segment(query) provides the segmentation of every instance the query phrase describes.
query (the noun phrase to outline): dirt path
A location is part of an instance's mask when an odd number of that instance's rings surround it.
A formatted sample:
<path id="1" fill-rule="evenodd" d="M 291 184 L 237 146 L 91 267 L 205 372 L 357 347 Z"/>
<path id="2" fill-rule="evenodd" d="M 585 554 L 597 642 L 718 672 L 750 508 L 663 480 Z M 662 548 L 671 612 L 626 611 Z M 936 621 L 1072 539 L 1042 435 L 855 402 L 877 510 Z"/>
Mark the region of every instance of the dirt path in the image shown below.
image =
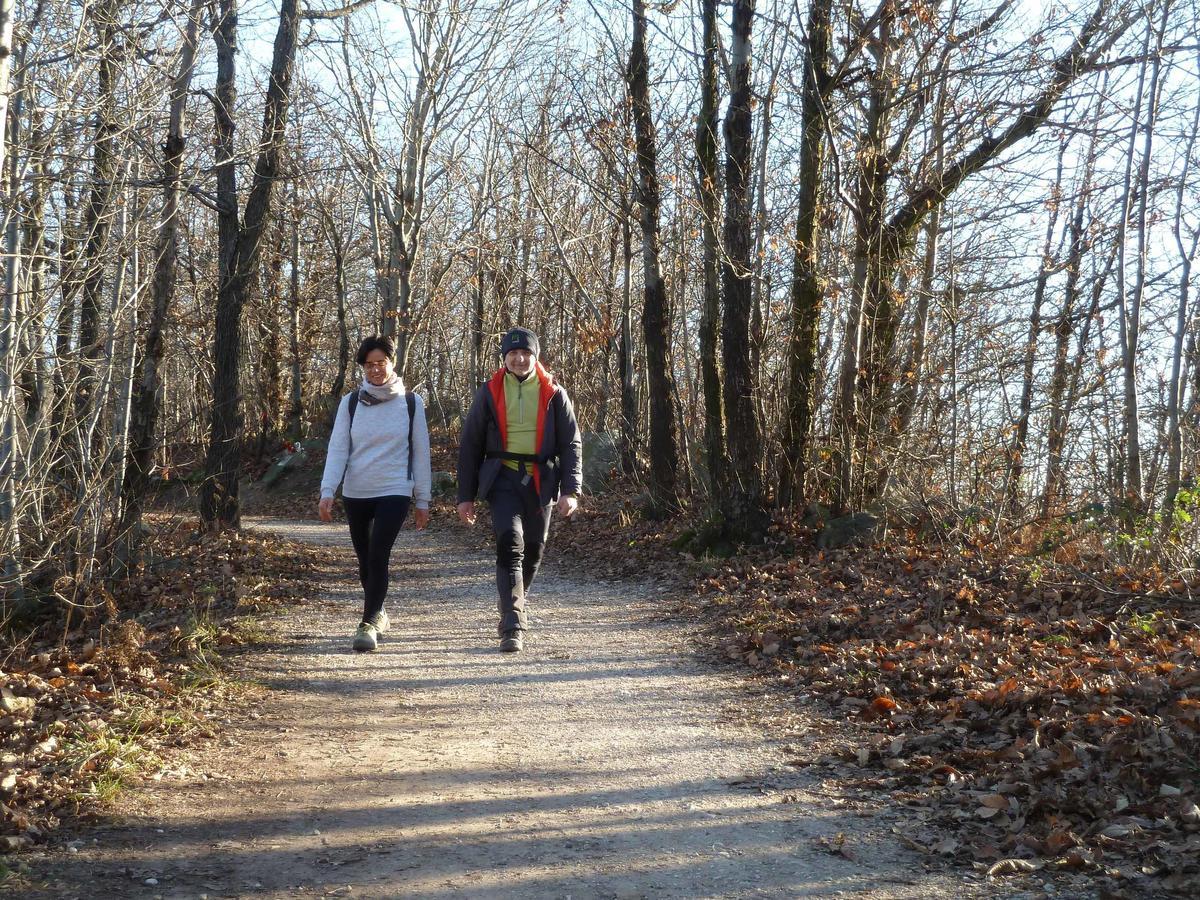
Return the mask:
<path id="1" fill-rule="evenodd" d="M 245 710 L 221 744 L 171 767 L 156 785 L 127 801 L 125 823 L 89 834 L 87 842 L 52 851 L 37 864 L 53 897 L 569 897 L 573 898 L 866 896 L 891 898 L 997 896 L 998 889 L 955 874 L 928 874 L 921 857 L 903 849 L 889 832 L 899 819 L 851 808 L 813 791 L 806 776 L 784 765 L 783 750 L 735 713 L 746 701 L 742 683 L 691 658 L 677 627 L 658 620 L 654 587 L 610 584 L 544 574 L 532 603 L 534 632 L 522 655 L 500 655 L 496 648 L 490 559 L 438 537 L 404 531 L 394 557 L 391 633 L 375 654 L 355 655 L 348 648 L 359 602 L 357 586 L 348 582 L 278 621 L 279 645 L 245 659 L 246 675 L 269 689 L 257 708 Z M 343 526 L 264 519 L 255 526 L 316 544 L 347 544 Z M 849 858 L 836 852 L 840 833 Z"/>

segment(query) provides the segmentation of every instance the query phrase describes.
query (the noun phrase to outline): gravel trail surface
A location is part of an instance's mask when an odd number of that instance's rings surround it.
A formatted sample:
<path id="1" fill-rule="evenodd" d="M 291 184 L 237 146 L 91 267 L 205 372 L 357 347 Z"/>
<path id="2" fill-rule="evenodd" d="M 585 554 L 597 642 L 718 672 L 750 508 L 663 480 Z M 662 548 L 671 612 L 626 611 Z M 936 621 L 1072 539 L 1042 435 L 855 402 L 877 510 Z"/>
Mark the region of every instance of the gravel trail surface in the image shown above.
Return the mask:
<path id="1" fill-rule="evenodd" d="M 393 555 L 390 631 L 376 653 L 354 654 L 349 645 L 360 602 L 344 525 L 265 518 L 249 523 L 292 540 L 346 547 L 346 580 L 272 622 L 278 642 L 239 661 L 244 676 L 265 686 L 262 699 L 240 713 L 222 739 L 179 761 L 122 804 L 123 819 L 41 859 L 42 897 L 403 897 L 714 898 L 836 896 L 921 899 L 997 896 L 999 889 L 954 872 L 927 871 L 927 858 L 904 848 L 892 832 L 902 811 L 855 808 L 821 793 L 805 773 L 787 766 L 785 748 L 744 711 L 761 702 L 736 675 L 714 669 L 688 652 L 684 630 L 667 620 L 652 577 L 635 586 L 543 572 L 531 597 L 532 633 L 522 654 L 497 652 L 492 559 L 438 535 L 403 531 Z"/>

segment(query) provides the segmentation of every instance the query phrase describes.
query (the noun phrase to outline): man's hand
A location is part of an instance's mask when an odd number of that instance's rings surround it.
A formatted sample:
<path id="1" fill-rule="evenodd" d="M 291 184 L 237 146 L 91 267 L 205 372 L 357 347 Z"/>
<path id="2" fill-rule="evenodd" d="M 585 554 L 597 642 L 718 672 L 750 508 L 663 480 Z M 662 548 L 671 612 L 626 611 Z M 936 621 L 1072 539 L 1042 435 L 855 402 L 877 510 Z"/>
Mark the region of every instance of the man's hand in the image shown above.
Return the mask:
<path id="1" fill-rule="evenodd" d="M 333 522 L 332 510 L 334 501 L 332 497 L 326 497 L 319 500 L 318 510 L 320 520 L 326 522 Z"/>
<path id="2" fill-rule="evenodd" d="M 416 508 L 414 511 L 414 519 L 416 530 L 420 531 L 425 529 L 430 519 L 430 513 L 429 509 Z"/>
<path id="3" fill-rule="evenodd" d="M 565 519 L 569 519 L 574 514 L 578 507 L 578 498 L 574 495 L 567 495 L 565 494 L 560 496 L 557 505 L 557 513 Z"/>
<path id="4" fill-rule="evenodd" d="M 457 505 L 458 514 L 461 521 L 467 525 L 472 525 L 476 522 L 475 505 L 474 501 L 464 501 Z"/>

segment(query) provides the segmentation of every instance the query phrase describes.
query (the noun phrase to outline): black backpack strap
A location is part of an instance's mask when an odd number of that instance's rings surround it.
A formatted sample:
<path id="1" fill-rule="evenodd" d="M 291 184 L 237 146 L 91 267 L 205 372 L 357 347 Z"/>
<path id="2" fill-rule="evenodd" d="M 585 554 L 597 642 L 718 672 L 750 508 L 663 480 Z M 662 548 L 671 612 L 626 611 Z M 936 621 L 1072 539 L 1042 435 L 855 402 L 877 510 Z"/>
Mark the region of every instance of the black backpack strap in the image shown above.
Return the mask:
<path id="1" fill-rule="evenodd" d="M 413 446 L 413 434 L 416 405 L 416 395 L 410 391 L 405 391 L 405 397 L 408 415 L 408 442 L 407 479 L 412 482 L 413 455 L 414 453 Z"/>
<path id="2" fill-rule="evenodd" d="M 359 394 L 357 390 L 349 395 L 347 408 L 349 419 L 347 430 L 348 434 L 347 467 L 352 451 L 352 429 L 353 421 L 356 409 L 359 402 Z"/>

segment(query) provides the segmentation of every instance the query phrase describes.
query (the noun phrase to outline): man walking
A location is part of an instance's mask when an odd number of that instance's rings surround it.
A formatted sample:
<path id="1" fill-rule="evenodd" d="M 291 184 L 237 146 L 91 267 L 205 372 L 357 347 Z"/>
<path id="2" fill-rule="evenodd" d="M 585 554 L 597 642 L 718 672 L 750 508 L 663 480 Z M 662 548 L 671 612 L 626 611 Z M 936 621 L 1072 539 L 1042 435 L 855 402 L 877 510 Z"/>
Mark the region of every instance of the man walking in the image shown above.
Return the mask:
<path id="1" fill-rule="evenodd" d="M 518 326 L 504 334 L 500 347 L 503 365 L 477 392 L 462 429 L 458 463 L 458 515 L 465 524 L 474 524 L 476 496 L 490 503 L 496 540 L 500 651 L 520 652 L 527 624 L 525 599 L 541 561 L 554 503 L 564 519 L 575 513 L 582 484 L 581 441 L 574 410 L 567 393 L 538 360 L 540 343 L 533 332 Z"/>

